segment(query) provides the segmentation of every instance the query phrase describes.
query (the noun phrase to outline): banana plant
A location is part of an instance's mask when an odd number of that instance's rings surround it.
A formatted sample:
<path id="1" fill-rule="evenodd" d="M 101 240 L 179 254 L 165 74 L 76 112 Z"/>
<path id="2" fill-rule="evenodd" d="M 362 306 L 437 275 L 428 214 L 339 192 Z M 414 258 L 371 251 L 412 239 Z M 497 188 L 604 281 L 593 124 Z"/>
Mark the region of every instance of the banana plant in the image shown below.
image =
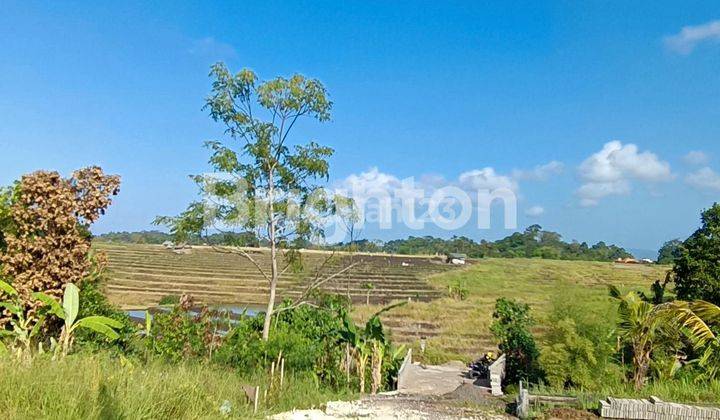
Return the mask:
<path id="1" fill-rule="evenodd" d="M 406 304 L 406 302 L 401 302 L 383 308 L 371 316 L 366 323 L 363 329 L 359 329 L 346 313 L 343 320 L 343 330 L 340 331 L 342 341 L 348 345 L 354 358 L 356 370 L 359 378 L 360 394 L 365 392 L 366 373 L 369 361 L 371 365 L 371 389 L 374 394 L 382 387 L 382 374 L 383 360 L 389 345 L 388 339 L 384 332 L 382 323 L 380 319 L 380 315 L 394 308 Z M 344 362 L 349 364 L 349 359 Z"/>
<path id="2" fill-rule="evenodd" d="M 12 315 L 9 322 L 11 330 L 0 329 L 0 357 L 11 354 L 21 361 L 29 361 L 32 356 L 32 352 L 34 348 L 34 340 L 40 331 L 45 319 L 44 315 L 35 318 L 29 317 L 23 309 L 22 304 L 17 291 L 9 284 L 0 279 L 0 291 L 10 297 L 9 301 L 0 302 L 0 308 L 3 308 Z M 1 340 L 9 336 L 11 341 L 9 349 Z"/>
<path id="3" fill-rule="evenodd" d="M 86 328 L 102 334 L 111 340 L 116 340 L 119 336 L 117 329 L 122 328 L 122 323 L 116 320 L 103 316 L 88 316 L 81 319 L 77 319 L 79 308 L 79 288 L 70 282 L 65 288 L 62 305 L 55 299 L 39 291 L 32 295 L 46 305 L 49 314 L 56 316 L 64 321 L 59 341 L 55 347 L 55 358 L 59 354 L 63 356 L 67 355 L 73 344 L 75 336 L 75 331 L 79 328 Z"/>

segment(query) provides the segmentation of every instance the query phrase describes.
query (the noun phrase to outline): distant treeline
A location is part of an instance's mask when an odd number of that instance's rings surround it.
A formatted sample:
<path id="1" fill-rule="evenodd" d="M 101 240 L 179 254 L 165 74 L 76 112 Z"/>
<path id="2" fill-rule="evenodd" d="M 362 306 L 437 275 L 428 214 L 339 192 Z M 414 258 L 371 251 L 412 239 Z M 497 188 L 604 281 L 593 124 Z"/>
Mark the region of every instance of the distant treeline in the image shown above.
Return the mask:
<path id="1" fill-rule="evenodd" d="M 354 242 L 352 248 L 365 252 L 381 252 L 403 254 L 435 254 L 462 253 L 471 258 L 496 257 L 514 258 L 519 257 L 552 259 L 579 260 L 610 261 L 620 258 L 632 258 L 631 254 L 624 249 L 615 245 L 608 245 L 601 241 L 591 246 L 584 242 L 564 242 L 560 234 L 549 231 L 545 231 L 538 225 L 532 225 L 523 232 L 518 232 L 497 241 L 490 241 L 482 240 L 478 242 L 466 237 L 456 236 L 449 239 L 442 239 L 429 236 L 421 237 L 410 237 L 406 239 L 394 240 L 383 243 L 362 240 Z M 351 248 L 350 244 L 339 244 L 339 248 L 347 249 Z"/>
<path id="2" fill-rule="evenodd" d="M 101 242 L 125 243 L 136 244 L 162 244 L 167 241 L 174 242 L 176 238 L 171 234 L 159 231 L 152 230 L 150 231 L 128 232 L 111 232 L 95 236 L 94 240 Z M 203 244 L 214 245 L 224 245 L 247 246 L 255 247 L 259 246 L 257 237 L 252 232 L 243 232 L 241 233 L 215 233 L 198 237 L 190 237 L 184 242 L 191 245 L 199 245 Z"/>
<path id="3" fill-rule="evenodd" d="M 615 245 L 608 245 L 601 241 L 591 246 L 584 242 L 565 242 L 559 233 L 544 230 L 538 225 L 532 225 L 523 232 L 518 232 L 497 241 L 482 240 L 478 242 L 463 236 L 444 239 L 428 236 L 394 240 L 385 242 L 379 241 L 362 240 L 323 247 L 325 249 L 350 250 L 358 252 L 369 252 L 403 254 L 411 255 L 418 254 L 435 254 L 462 253 L 471 258 L 496 257 L 512 258 L 517 257 L 574 260 L 610 261 L 620 258 L 632 258 L 631 254 L 624 249 Z M 149 244 L 161 244 L 166 241 L 173 241 L 172 235 L 157 231 L 143 231 L 141 232 L 116 232 L 100 235 L 95 240 L 106 242 Z M 259 242 L 253 233 L 218 233 L 189 240 L 189 244 L 233 245 L 244 246 L 260 246 Z M 305 243 L 305 248 L 321 248 Z"/>

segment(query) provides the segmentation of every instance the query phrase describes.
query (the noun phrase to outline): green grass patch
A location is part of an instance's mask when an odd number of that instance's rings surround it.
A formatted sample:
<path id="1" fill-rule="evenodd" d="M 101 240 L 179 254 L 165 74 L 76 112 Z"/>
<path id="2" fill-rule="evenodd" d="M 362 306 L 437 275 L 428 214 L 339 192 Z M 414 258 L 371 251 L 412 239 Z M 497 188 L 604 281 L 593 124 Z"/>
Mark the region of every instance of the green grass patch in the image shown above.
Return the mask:
<path id="1" fill-rule="evenodd" d="M 12 361 L 0 361 L 0 411 L 6 419 L 166 419 L 189 419 L 222 418 L 221 405 L 230 406 L 229 418 L 262 418 L 270 414 L 298 408 L 318 407 L 330 400 L 350 399 L 355 396 L 347 391 L 333 391 L 319 385 L 313 375 L 288 373 L 284 387 L 280 393 L 260 403 L 259 411 L 255 416 L 243 390 L 243 385 L 259 385 L 265 390 L 266 373 L 249 376 L 242 376 L 233 371 L 215 366 L 193 362 L 174 364 L 155 362 L 131 364 L 101 353 L 92 355 L 76 354 L 59 361 L 51 361 L 44 357 L 38 357 L 28 366 L 22 366 Z"/>
<path id="2" fill-rule="evenodd" d="M 437 327 L 436 335 L 427 337 L 427 358 L 435 363 L 453 359 L 470 360 L 487 351 L 494 351 L 496 344 L 489 331 L 491 317 L 496 299 L 502 297 L 514 298 L 530 305 L 533 317 L 538 321 L 532 331 L 542 344 L 543 334 L 548 325 L 547 317 L 554 301 L 565 299 L 575 303 L 580 302 L 590 316 L 612 316 L 613 305 L 608 296 L 607 284 L 624 287 L 648 290 L 653 281 L 664 278 L 669 266 L 653 265 L 631 265 L 600 262 L 533 259 L 517 258 L 489 258 L 480 260 L 462 270 L 454 270 L 431 276 L 428 281 L 437 288 L 445 291 L 459 283 L 468 291 L 464 299 L 443 298 L 426 303 L 415 302 L 393 310 L 384 316 L 383 320 L 398 320 L 410 327 L 414 324 L 431 324 Z M 354 317 L 363 320 L 381 306 L 369 306 L 359 306 L 354 309 Z M 410 343 L 415 349 L 415 354 L 421 357 L 417 340 Z"/>

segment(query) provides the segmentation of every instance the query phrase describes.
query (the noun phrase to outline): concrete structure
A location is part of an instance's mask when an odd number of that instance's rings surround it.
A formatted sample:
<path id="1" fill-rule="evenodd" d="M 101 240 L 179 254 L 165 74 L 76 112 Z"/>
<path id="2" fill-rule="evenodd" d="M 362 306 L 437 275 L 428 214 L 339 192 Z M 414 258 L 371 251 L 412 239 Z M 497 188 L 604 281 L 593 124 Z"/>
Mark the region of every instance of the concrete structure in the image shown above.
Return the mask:
<path id="1" fill-rule="evenodd" d="M 502 386 L 502 382 L 505 376 L 506 363 L 506 359 L 503 353 L 498 359 L 489 366 L 490 384 L 491 391 L 492 395 L 497 396 L 503 395 Z"/>
<path id="2" fill-rule="evenodd" d="M 455 390 L 460 386 L 464 384 L 471 384 L 472 380 L 467 375 L 467 368 L 463 362 L 456 361 L 437 366 L 433 365 L 427 365 L 427 366 L 412 362 L 412 352 L 409 350 L 398 373 L 398 386 L 397 390 L 399 394 L 408 395 L 432 395 L 437 396 L 446 394 Z"/>
<path id="3" fill-rule="evenodd" d="M 652 397 L 648 400 L 642 399 L 619 399 L 608 397 L 606 401 L 600 401 L 601 405 L 601 416 L 605 418 L 630 419 L 647 419 L 651 420 L 680 419 L 696 420 L 705 419 L 715 419 L 720 420 L 720 408 L 716 407 L 705 407 L 680 404 L 662 401 L 656 397 Z"/>

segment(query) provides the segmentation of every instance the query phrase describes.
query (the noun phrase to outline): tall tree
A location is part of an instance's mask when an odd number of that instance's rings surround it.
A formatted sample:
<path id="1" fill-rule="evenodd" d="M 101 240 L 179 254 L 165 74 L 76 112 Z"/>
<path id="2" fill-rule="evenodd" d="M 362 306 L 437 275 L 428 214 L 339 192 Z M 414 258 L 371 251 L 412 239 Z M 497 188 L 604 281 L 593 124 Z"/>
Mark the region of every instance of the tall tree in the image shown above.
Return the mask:
<path id="1" fill-rule="evenodd" d="M 673 269 L 675 287 L 678 298 L 685 300 L 694 300 L 701 299 L 716 304 L 720 304 L 720 205 L 715 203 L 712 207 L 704 211 L 701 216 L 702 226 L 697 230 L 683 243 Z"/>
<path id="2" fill-rule="evenodd" d="M 317 215 L 331 211 L 331 205 L 314 182 L 328 177 L 329 165 L 327 160 L 333 153 L 332 149 L 312 142 L 290 146 L 290 133 L 300 119 L 307 117 L 322 122 L 329 121 L 332 104 L 325 88 L 319 81 L 296 74 L 288 79 L 281 77 L 261 83 L 255 73 L 246 68 L 233 75 L 223 63 L 212 65 L 210 75 L 213 79 L 212 89 L 205 106 L 213 120 L 224 125 L 228 141 L 210 141 L 205 143 L 212 153 L 209 162 L 216 173 L 222 174 L 210 181 L 202 176 L 194 177 L 205 197 L 204 202 L 193 202 L 179 217 L 158 217 L 156 223 L 168 225 L 175 235 L 201 234 L 204 229 L 214 228 L 219 230 L 238 227 L 256 232 L 261 241 L 270 247 L 270 272 L 248 254 L 240 249 L 234 249 L 252 262 L 269 283 L 269 293 L 262 337 L 268 339 L 275 302 L 278 279 L 283 269 L 278 266 L 282 251 L 315 236 L 323 234 Z"/>
<path id="3" fill-rule="evenodd" d="M 662 264 L 670 264 L 674 263 L 675 259 L 681 255 L 681 251 L 682 241 L 679 239 L 675 239 L 665 242 L 658 252 L 657 263 Z"/>
<path id="4" fill-rule="evenodd" d="M 119 190 L 120 178 L 114 175 L 105 175 L 99 167 L 88 167 L 74 172 L 71 178 L 63 178 L 56 172 L 39 171 L 22 177 L 13 192 L 9 211 L 12 227 L 5 237 L 6 249 L 0 256 L 1 267 L 0 276 L 10 280 L 26 310 L 34 310 L 40 303 L 31 295 L 35 292 L 42 292 L 57 299 L 61 298 L 67 285 L 71 283 L 81 284 L 92 268 L 92 262 L 89 258 L 90 244 L 89 226 L 103 214 Z"/>

